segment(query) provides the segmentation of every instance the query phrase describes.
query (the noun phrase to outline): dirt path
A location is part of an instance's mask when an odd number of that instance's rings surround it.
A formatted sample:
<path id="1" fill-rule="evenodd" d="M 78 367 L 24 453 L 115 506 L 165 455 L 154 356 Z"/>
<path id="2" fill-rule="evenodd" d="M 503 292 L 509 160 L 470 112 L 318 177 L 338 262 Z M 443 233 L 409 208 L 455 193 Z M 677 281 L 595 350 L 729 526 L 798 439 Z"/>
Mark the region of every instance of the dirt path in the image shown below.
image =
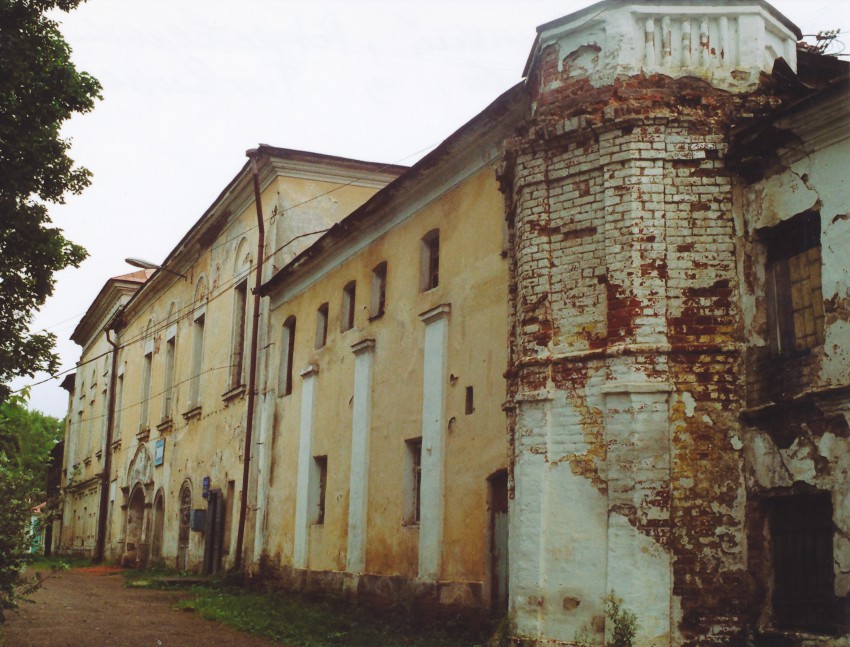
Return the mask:
<path id="1" fill-rule="evenodd" d="M 52 576 L 33 597 L 35 604 L 23 604 L 18 613 L 8 613 L 6 625 L 0 627 L 0 647 L 194 647 L 200 645 L 207 647 L 270 647 L 276 643 L 236 631 L 218 623 L 204 620 L 193 613 L 175 608 L 185 593 L 124 587 L 124 578 L 113 569 L 100 567 L 75 569 Z"/>

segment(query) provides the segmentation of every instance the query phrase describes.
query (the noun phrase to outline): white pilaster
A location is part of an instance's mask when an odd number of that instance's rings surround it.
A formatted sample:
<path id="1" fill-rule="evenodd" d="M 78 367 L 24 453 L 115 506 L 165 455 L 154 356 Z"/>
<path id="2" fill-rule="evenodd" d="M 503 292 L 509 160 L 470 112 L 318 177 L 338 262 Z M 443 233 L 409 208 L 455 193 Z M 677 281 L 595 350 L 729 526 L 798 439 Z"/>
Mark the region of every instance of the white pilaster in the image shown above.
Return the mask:
<path id="1" fill-rule="evenodd" d="M 668 401 L 672 387 L 665 383 L 611 383 L 602 388 L 605 398 L 605 439 L 608 450 L 608 548 L 607 575 L 608 589 L 616 587 L 616 594 L 624 599 L 626 605 L 642 619 L 638 637 L 639 644 L 669 645 L 671 631 L 672 565 L 664 535 L 653 540 L 635 526 L 648 519 L 670 523 L 669 497 L 661 495 L 670 488 L 670 436 Z"/>
<path id="2" fill-rule="evenodd" d="M 312 459 L 312 432 L 314 413 L 314 400 L 315 380 L 319 370 L 318 366 L 311 364 L 300 373 L 303 380 L 301 398 L 300 431 L 299 444 L 294 537 L 293 566 L 297 568 L 306 568 L 308 560 L 310 474 Z"/>
<path id="3" fill-rule="evenodd" d="M 423 382 L 421 481 L 418 578 L 423 580 L 436 581 L 440 576 L 443 526 L 444 498 L 445 405 L 445 392 L 447 361 L 447 338 L 450 304 L 443 304 L 419 315 L 425 326 Z"/>
<path id="4" fill-rule="evenodd" d="M 369 460 L 372 397 L 372 373 L 375 343 L 374 339 L 366 339 L 352 346 L 355 355 L 350 477 L 349 494 L 348 537 L 346 568 L 348 572 L 361 573 L 365 570 Z"/>

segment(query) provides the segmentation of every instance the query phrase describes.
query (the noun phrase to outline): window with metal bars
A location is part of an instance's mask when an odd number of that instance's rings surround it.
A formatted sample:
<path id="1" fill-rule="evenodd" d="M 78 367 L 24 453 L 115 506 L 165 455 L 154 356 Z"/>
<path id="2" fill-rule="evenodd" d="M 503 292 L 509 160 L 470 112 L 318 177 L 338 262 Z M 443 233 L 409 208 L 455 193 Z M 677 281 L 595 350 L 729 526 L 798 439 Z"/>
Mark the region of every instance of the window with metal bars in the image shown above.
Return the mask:
<path id="1" fill-rule="evenodd" d="M 788 357 L 801 354 L 822 344 L 824 340 L 824 313 L 821 280 L 821 266 L 820 215 L 816 212 L 805 212 L 775 226 L 766 234 L 767 248 L 766 286 L 768 331 L 772 355 L 779 357 Z"/>
<path id="2" fill-rule="evenodd" d="M 778 628 L 801 629 L 828 633 L 834 630 L 836 618 L 836 601 L 834 593 L 834 575 L 832 501 L 829 493 L 775 497 L 769 504 L 770 536 L 772 545 L 773 589 L 772 601 L 774 626 Z"/>

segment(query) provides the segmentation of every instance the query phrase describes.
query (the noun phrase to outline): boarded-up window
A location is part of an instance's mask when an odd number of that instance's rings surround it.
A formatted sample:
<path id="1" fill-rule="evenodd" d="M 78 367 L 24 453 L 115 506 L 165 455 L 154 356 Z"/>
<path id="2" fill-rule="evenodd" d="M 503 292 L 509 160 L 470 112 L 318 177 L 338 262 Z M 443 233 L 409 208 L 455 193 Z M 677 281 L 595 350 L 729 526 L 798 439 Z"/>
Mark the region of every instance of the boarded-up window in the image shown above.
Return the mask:
<path id="1" fill-rule="evenodd" d="M 767 314 L 771 349 L 774 355 L 786 357 L 802 353 L 824 343 L 824 317 L 821 275 L 820 218 L 816 212 L 808 212 L 794 217 L 771 229 L 767 236 L 767 261 L 766 284 L 768 310 Z"/>
<path id="2" fill-rule="evenodd" d="M 770 502 L 770 528 L 774 579 L 773 594 L 773 622 L 776 627 L 828 631 L 834 629 L 835 613 L 832 503 L 829 493 L 779 497 Z"/>

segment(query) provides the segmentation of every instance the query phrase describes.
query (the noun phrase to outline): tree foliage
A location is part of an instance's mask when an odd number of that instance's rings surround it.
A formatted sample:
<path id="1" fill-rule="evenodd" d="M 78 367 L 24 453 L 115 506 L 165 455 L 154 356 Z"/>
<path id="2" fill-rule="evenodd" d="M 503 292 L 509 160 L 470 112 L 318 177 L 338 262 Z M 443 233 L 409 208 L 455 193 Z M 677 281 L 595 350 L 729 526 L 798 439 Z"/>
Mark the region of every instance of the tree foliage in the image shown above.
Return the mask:
<path id="1" fill-rule="evenodd" d="M 25 405 L 25 397 L 11 396 L 8 400 L 0 405 L 0 451 L 4 452 L 11 467 L 32 474 L 39 487 L 33 496 L 44 497 L 49 455 L 51 449 L 63 438 L 63 421 L 35 410 L 28 409 Z"/>
<path id="2" fill-rule="evenodd" d="M 38 370 L 56 371 L 59 359 L 53 350 L 55 336 L 49 333 L 28 333 L 34 312 L 53 292 L 55 272 L 69 266 L 77 266 L 86 256 L 85 250 L 64 238 L 61 230 L 52 226 L 48 211 L 48 203 L 63 203 L 66 195 L 80 193 L 90 182 L 90 172 L 74 164 L 68 155 L 70 142 L 60 137 L 60 126 L 74 114 L 89 112 L 100 95 L 100 84 L 92 76 L 77 70 L 71 60 L 71 50 L 59 31 L 57 23 L 44 14 L 50 10 L 68 11 L 77 7 L 82 0 L 0 0 L 0 401 L 9 393 L 5 383 L 16 376 L 31 376 Z"/>
<path id="3" fill-rule="evenodd" d="M 62 422 L 57 419 L 26 408 L 26 394 L 12 396 L 0 406 L 0 623 L 3 622 L 5 610 L 14 609 L 21 598 L 37 584 L 23 578 L 22 569 L 29 555 L 29 550 L 32 543 L 30 518 L 33 507 L 44 500 L 45 494 L 47 463 L 50 451 L 62 435 Z"/>

